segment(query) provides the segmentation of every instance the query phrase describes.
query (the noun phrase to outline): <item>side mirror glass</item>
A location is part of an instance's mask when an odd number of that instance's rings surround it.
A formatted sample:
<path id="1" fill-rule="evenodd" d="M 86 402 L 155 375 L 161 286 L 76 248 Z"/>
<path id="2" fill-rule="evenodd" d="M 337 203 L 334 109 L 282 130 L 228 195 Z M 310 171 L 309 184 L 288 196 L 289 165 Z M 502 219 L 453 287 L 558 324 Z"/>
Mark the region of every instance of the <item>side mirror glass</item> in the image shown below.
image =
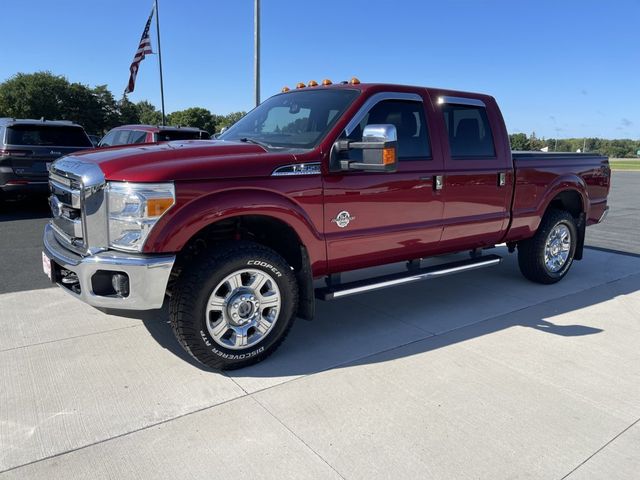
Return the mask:
<path id="1" fill-rule="evenodd" d="M 396 127 L 391 124 L 372 124 L 365 127 L 363 133 L 362 141 L 356 142 L 345 140 L 340 140 L 335 143 L 332 153 L 332 170 L 344 171 L 349 170 L 356 170 L 378 172 L 395 172 L 397 168 L 397 134 Z M 348 158 L 349 150 L 362 150 L 362 161 L 353 161 Z"/>

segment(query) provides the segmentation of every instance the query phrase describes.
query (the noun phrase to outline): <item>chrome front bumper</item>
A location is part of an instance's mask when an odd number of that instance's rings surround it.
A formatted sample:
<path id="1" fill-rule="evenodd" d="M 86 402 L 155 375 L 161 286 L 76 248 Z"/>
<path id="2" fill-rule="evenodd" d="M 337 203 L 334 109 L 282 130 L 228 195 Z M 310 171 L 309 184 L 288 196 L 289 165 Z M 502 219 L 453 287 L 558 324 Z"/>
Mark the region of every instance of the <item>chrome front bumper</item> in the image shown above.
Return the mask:
<path id="1" fill-rule="evenodd" d="M 175 255 L 165 255 L 161 256 L 140 254 L 134 255 L 110 250 L 84 257 L 78 255 L 63 247 L 55 237 L 51 225 L 47 224 L 45 228 L 43 241 L 45 255 L 54 263 L 53 270 L 67 270 L 77 275 L 79 281 L 80 293 L 74 292 L 60 282 L 55 282 L 64 290 L 71 295 L 93 306 L 100 307 L 134 310 L 146 310 L 159 308 L 162 306 L 169 278 L 175 259 Z M 93 289 L 93 277 L 97 272 L 124 272 L 129 278 L 129 294 L 125 297 L 113 295 L 97 295 Z"/>

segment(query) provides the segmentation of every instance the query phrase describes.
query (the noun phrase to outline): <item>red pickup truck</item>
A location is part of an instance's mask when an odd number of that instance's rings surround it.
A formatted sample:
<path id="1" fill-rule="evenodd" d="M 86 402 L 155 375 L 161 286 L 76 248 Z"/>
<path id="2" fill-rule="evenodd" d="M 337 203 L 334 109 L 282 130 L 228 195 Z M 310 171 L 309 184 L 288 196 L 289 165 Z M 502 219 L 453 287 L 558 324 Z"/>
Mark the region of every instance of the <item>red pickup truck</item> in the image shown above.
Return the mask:
<path id="1" fill-rule="evenodd" d="M 431 88 L 359 83 L 356 79 L 339 84 L 309 82 L 271 97 L 213 141 L 183 141 L 109 149 L 69 155 L 55 162 L 50 171 L 52 219 L 44 231 L 43 268 L 50 278 L 71 294 L 94 306 L 124 309 L 157 309 L 169 294 L 171 325 L 181 345 L 200 362 L 218 369 L 238 368 L 261 360 L 277 349 L 297 317 L 312 319 L 316 302 L 492 265 L 501 259 L 482 250 L 504 243 L 517 254 L 523 276 L 538 283 L 555 283 L 566 275 L 573 261 L 582 259 L 586 226 L 600 222 L 606 214 L 611 174 L 607 158 L 598 155 L 512 152 L 501 112 L 492 96 Z M 340 272 L 405 261 L 407 269 L 395 274 L 353 282 L 341 282 Z M 472 254 L 463 260 L 424 267 L 420 259 L 466 250 Z"/>

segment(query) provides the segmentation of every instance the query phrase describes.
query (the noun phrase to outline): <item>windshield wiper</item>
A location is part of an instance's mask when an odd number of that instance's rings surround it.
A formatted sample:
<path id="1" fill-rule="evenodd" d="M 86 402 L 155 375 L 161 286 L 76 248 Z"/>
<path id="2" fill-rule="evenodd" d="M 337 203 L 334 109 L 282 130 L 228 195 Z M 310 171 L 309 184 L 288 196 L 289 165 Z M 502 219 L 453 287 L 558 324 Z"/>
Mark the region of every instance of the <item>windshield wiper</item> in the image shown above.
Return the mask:
<path id="1" fill-rule="evenodd" d="M 267 149 L 274 148 L 273 146 L 267 143 L 248 137 L 244 137 L 239 139 L 241 142 L 248 143 L 252 143 L 260 146 Z"/>

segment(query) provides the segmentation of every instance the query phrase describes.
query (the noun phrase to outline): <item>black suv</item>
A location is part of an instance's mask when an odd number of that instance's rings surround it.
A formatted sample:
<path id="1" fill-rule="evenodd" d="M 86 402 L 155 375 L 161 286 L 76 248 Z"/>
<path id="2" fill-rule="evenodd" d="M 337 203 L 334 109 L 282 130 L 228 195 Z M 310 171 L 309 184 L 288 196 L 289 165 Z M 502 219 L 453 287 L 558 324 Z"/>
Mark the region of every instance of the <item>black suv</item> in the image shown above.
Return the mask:
<path id="1" fill-rule="evenodd" d="M 0 118 L 0 198 L 32 193 L 48 193 L 48 168 L 51 162 L 62 156 L 76 151 L 95 148 L 82 127 L 69 121 L 57 121 L 22 119 Z"/>

